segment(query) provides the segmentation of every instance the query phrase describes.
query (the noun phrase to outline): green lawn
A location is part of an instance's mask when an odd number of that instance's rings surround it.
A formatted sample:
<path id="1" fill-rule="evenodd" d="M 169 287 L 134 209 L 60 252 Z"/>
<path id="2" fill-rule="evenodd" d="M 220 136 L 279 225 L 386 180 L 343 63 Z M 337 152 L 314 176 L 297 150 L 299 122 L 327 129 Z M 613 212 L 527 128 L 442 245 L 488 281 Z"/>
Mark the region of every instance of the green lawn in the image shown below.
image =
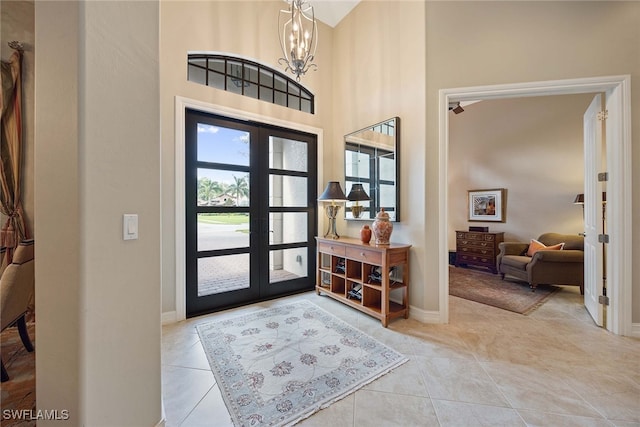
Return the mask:
<path id="1" fill-rule="evenodd" d="M 213 215 L 198 215 L 198 222 L 214 224 L 223 224 L 234 225 L 247 224 L 248 226 L 249 220 L 249 216 L 242 214 L 215 214 Z"/>

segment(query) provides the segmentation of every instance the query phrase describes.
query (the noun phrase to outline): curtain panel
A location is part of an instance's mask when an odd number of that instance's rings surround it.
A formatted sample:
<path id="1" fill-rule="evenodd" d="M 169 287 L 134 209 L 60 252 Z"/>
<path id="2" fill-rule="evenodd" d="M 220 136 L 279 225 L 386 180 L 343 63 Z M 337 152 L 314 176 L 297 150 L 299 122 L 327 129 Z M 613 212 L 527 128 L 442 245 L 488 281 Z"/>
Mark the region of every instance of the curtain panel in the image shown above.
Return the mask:
<path id="1" fill-rule="evenodd" d="M 6 253 L 7 261 L 11 262 L 13 250 L 21 241 L 30 237 L 25 223 L 21 197 L 22 143 L 22 112 L 21 108 L 22 88 L 21 76 L 22 50 L 16 50 L 8 61 L 1 61 L 1 79 L 2 95 L 0 100 L 2 113 L 1 122 L 0 171 L 0 212 L 8 218 L 2 226 L 0 237 L 0 246 L 8 247 Z"/>

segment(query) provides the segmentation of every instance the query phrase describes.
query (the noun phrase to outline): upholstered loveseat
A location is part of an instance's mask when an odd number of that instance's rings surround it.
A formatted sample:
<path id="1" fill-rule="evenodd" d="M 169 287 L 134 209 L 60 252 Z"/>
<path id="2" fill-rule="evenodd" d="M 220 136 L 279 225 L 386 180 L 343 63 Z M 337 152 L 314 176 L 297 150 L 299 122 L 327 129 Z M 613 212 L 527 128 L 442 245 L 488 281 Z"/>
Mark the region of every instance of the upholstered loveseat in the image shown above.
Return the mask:
<path id="1" fill-rule="evenodd" d="M 502 279 L 507 275 L 527 281 L 533 291 L 540 284 L 575 285 L 579 286 L 582 295 L 584 291 L 584 242 L 583 237 L 576 235 L 569 235 L 554 233 L 545 233 L 538 237 L 537 242 L 504 242 L 499 244 L 500 251 L 497 257 L 497 263 Z M 556 246 L 555 250 L 546 250 L 543 246 L 551 247 Z M 537 251 L 533 252 L 532 244 L 536 246 Z"/>

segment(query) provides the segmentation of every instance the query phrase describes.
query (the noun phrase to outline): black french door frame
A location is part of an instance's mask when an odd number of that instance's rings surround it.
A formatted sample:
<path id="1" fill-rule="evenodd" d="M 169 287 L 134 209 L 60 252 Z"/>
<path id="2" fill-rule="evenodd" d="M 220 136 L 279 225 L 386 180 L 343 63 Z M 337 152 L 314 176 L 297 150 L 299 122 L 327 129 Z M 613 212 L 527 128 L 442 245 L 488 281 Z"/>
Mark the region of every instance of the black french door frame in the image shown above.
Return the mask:
<path id="1" fill-rule="evenodd" d="M 185 210 L 186 312 L 188 317 L 314 289 L 316 261 L 315 237 L 317 233 L 317 135 L 260 123 L 229 118 L 196 110 L 185 109 Z M 249 166 L 199 161 L 197 151 L 197 128 L 199 123 L 247 132 L 250 136 L 250 153 Z M 245 288 L 198 297 L 198 259 L 238 254 L 249 254 L 249 286 Z M 198 213 L 249 213 L 249 247 L 207 250 L 198 250 Z M 198 169 L 214 169 L 249 174 L 249 206 L 198 206 Z M 271 136 L 307 143 L 307 167 L 305 172 L 273 168 L 269 168 L 269 149 Z M 270 213 L 307 213 L 307 240 L 288 243 L 270 244 Z M 307 206 L 291 207 L 269 206 L 271 176 L 296 177 L 306 178 Z M 306 248 L 307 266 L 306 276 L 271 282 L 269 264 L 271 251 Z"/>

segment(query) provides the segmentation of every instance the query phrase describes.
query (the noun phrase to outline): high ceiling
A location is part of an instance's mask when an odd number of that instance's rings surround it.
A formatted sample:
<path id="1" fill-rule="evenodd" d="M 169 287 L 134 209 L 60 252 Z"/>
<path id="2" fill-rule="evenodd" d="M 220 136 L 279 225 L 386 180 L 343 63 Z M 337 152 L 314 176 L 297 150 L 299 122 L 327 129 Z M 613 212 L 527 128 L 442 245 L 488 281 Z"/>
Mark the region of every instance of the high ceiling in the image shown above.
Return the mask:
<path id="1" fill-rule="evenodd" d="M 309 0 L 309 4 L 314 7 L 314 12 L 317 19 L 330 26 L 335 27 L 361 0 Z"/>

